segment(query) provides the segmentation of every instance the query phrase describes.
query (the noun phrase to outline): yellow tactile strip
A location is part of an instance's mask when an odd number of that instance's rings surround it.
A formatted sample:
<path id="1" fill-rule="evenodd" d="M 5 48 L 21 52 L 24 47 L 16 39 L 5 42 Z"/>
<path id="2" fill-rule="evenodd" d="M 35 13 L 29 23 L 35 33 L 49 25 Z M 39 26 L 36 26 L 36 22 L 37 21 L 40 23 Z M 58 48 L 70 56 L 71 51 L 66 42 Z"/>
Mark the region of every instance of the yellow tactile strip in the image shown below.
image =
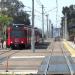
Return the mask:
<path id="1" fill-rule="evenodd" d="M 71 53 L 71 57 L 75 57 L 75 49 L 70 46 L 68 42 L 69 41 L 64 40 L 63 43 L 65 48 Z"/>

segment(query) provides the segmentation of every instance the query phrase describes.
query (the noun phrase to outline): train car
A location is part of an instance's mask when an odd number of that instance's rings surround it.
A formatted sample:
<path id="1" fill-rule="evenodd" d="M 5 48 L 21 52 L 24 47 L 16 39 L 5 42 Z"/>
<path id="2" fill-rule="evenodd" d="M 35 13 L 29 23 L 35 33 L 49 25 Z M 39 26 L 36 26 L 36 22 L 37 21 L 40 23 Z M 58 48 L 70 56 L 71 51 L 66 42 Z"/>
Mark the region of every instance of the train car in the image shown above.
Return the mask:
<path id="1" fill-rule="evenodd" d="M 24 48 L 30 46 L 31 46 L 31 36 L 32 30 L 31 32 L 31 27 L 26 26 L 21 24 L 15 24 L 13 25 L 8 27 L 6 32 L 7 38 L 6 43 L 7 47 L 16 48 Z M 38 29 L 35 28 L 34 30 L 35 34 L 35 43 L 39 43 L 40 41 L 40 34 L 38 30 Z"/>
<path id="2" fill-rule="evenodd" d="M 42 34 L 40 30 L 41 29 L 36 28 L 34 29 L 35 33 L 35 42 L 36 46 L 40 41 L 41 43 Z"/>

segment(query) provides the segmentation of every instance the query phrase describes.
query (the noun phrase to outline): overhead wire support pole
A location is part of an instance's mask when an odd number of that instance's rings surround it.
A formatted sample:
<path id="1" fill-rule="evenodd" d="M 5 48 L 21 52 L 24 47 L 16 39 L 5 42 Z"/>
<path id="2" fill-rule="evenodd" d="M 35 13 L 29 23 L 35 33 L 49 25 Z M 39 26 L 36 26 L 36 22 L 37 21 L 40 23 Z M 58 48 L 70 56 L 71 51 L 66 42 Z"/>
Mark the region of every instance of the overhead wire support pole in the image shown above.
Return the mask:
<path id="1" fill-rule="evenodd" d="M 63 31 L 63 36 L 62 36 L 64 40 L 65 38 L 65 28 L 64 24 L 65 26 L 65 21 L 63 21 L 63 28 L 62 33 Z"/>
<path id="2" fill-rule="evenodd" d="M 53 39 L 53 24 L 51 24 L 51 36 Z"/>
<path id="3" fill-rule="evenodd" d="M 31 48 L 34 54 L 35 50 L 35 42 L 33 41 L 35 41 L 34 28 L 34 0 L 32 0 L 32 31 L 31 44 Z"/>
<path id="4" fill-rule="evenodd" d="M 48 40 L 48 35 L 49 37 L 48 32 L 48 14 L 46 15 L 47 21 L 47 38 Z"/>
<path id="5" fill-rule="evenodd" d="M 67 24 L 67 13 L 65 13 L 65 39 L 68 40 L 68 35 Z"/>
<path id="6" fill-rule="evenodd" d="M 51 20 L 49 20 L 49 39 L 51 36 Z"/>
<path id="7" fill-rule="evenodd" d="M 42 4 L 42 42 L 44 42 L 44 10 L 43 12 L 44 6 Z"/>
<path id="8" fill-rule="evenodd" d="M 56 14 L 56 29 L 57 27 L 57 22 L 58 10 L 58 0 L 56 0 L 56 9 L 57 7 Z"/>

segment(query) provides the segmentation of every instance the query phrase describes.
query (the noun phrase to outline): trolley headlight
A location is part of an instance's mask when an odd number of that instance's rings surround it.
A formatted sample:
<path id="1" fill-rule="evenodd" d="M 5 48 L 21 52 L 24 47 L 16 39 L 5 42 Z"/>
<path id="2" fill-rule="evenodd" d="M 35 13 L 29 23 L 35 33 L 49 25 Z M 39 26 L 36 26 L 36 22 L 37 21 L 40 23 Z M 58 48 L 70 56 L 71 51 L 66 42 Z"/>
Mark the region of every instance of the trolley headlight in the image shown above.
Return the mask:
<path id="1" fill-rule="evenodd" d="M 21 43 L 24 43 L 22 40 Z"/>
<path id="2" fill-rule="evenodd" d="M 11 40 L 11 45 L 13 43 Z"/>

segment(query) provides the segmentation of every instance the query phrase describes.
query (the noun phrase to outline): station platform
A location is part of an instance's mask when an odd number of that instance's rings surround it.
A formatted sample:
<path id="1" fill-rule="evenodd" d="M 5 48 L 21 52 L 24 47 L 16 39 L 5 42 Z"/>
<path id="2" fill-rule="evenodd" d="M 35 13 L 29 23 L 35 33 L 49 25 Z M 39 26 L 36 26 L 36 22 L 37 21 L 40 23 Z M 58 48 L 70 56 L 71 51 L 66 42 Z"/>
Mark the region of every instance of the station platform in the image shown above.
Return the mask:
<path id="1" fill-rule="evenodd" d="M 69 41 L 65 40 L 63 40 L 63 42 L 64 48 L 65 48 L 71 53 L 71 57 L 75 57 L 75 46 L 74 42 Z"/>

